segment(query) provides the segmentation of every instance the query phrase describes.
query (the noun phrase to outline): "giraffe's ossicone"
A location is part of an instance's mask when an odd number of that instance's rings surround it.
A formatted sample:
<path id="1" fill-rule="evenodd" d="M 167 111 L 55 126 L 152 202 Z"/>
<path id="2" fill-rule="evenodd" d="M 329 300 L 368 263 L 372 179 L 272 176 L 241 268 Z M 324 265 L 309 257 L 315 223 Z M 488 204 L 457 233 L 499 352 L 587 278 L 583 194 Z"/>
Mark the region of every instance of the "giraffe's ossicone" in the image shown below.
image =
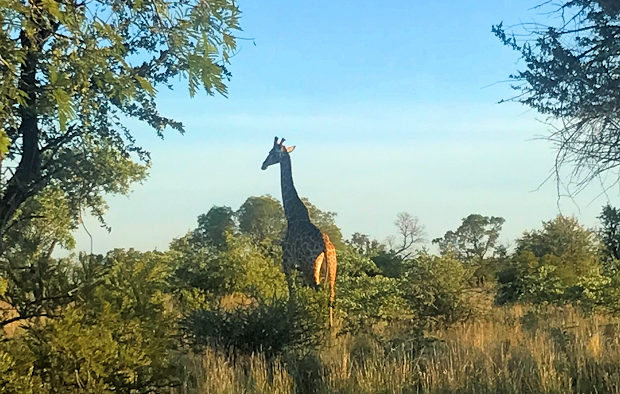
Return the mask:
<path id="1" fill-rule="evenodd" d="M 281 187 L 284 210 L 287 221 L 287 230 L 282 244 L 283 256 L 283 270 L 288 280 L 293 270 L 299 271 L 306 285 L 318 286 L 321 281 L 321 273 L 324 262 L 326 265 L 326 274 L 330 290 L 330 326 L 333 326 L 333 306 L 335 298 L 335 286 L 337 270 L 337 260 L 336 251 L 327 234 L 321 232 L 310 220 L 308 210 L 299 197 L 293 184 L 291 167 L 290 154 L 295 147 L 287 147 L 283 146 L 284 138 L 279 142 L 275 136 L 274 144 L 262 166 L 263 171 L 271 165 L 279 163 L 281 172 Z M 289 292 L 291 292 L 290 281 L 289 281 Z"/>

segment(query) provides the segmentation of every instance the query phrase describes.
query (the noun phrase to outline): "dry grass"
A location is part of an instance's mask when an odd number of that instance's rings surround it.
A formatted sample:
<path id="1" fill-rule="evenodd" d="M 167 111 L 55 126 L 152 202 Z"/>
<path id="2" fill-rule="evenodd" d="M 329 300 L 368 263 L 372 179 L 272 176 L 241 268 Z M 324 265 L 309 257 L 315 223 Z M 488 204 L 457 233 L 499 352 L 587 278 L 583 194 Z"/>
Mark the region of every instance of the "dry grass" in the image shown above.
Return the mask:
<path id="1" fill-rule="evenodd" d="M 517 306 L 512 308 L 495 308 L 487 318 L 428 333 L 437 340 L 426 346 L 416 355 L 398 348 L 389 350 L 365 337 L 350 337 L 340 338 L 317 354 L 295 359 L 289 356 L 288 362 L 279 359 L 270 361 L 259 355 L 231 357 L 208 350 L 204 355 L 188 359 L 188 376 L 194 375 L 193 383 L 180 392 L 221 393 L 287 393 L 291 392 L 390 393 L 620 393 L 620 321 L 615 318 L 599 315 L 584 316 L 571 308 L 557 308 L 536 312 Z"/>

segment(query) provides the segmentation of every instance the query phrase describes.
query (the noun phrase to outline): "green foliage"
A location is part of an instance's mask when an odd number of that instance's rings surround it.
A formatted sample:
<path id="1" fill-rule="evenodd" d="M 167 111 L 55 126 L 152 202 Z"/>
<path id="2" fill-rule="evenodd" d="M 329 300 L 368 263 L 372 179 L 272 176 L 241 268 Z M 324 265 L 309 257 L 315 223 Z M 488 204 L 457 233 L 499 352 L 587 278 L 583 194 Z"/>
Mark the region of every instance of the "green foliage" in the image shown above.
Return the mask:
<path id="1" fill-rule="evenodd" d="M 0 387 L 4 393 L 17 393 L 32 394 L 40 392 L 36 389 L 42 386 L 39 378 L 33 375 L 34 367 L 21 360 L 28 351 L 22 346 L 16 348 L 14 341 L 9 342 L 5 341 L 0 344 Z"/>
<path id="2" fill-rule="evenodd" d="M 130 184 L 145 178 L 150 156 L 136 142 L 125 124 L 127 118 L 147 123 L 160 137 L 168 127 L 183 132 L 183 124 L 160 113 L 156 105 L 157 87 L 169 87 L 179 77 L 187 78 L 191 96 L 201 87 L 209 94 L 226 94 L 225 81 L 231 76 L 225 67 L 235 49 L 234 32 L 239 30 L 239 8 L 231 0 L 182 1 L 155 0 L 132 2 L 94 0 L 87 3 L 47 0 L 24 2 L 9 0 L 0 4 L 0 55 L 2 72 L 0 76 L 0 155 L 17 166 L 1 187 L 0 212 L 0 235 L 3 239 L 0 252 L 4 252 L 5 233 L 18 219 L 17 212 L 31 198 L 49 186 L 61 191 L 71 207 L 71 218 L 76 221 L 83 209 L 89 209 L 101 219 L 106 207 L 103 197 L 106 193 L 127 193 Z"/>
<path id="3" fill-rule="evenodd" d="M 601 216 L 597 217 L 601 220 L 602 227 L 599 233 L 604 247 L 604 251 L 608 258 L 612 260 L 620 260 L 620 210 L 616 209 L 608 204 L 602 208 Z"/>
<path id="4" fill-rule="evenodd" d="M 0 341 L 0 384 L 4 390 L 16 392 L 153 392 L 176 382 L 176 368 L 173 362 L 177 319 L 170 284 L 172 257 L 165 254 L 113 251 L 107 257 L 82 255 L 58 260 L 51 256 L 57 244 L 70 249 L 74 243 L 71 232 L 80 223 L 83 210 L 88 210 L 102 221 L 106 207 L 104 195 L 128 192 L 131 184 L 146 177 L 150 157 L 137 143 L 125 123 L 128 118 L 146 122 L 160 137 L 168 127 L 183 132 L 183 124 L 160 114 L 156 105 L 157 87 L 167 86 L 178 77 L 187 77 L 191 96 L 202 86 L 209 93 L 226 93 L 224 82 L 230 75 L 225 67 L 235 47 L 234 31 L 238 30 L 239 10 L 233 1 L 219 0 L 173 2 L 162 0 L 142 2 L 94 1 L 87 4 L 44 0 L 27 3 L 9 0 L 0 4 L 0 120 L 0 158 L 16 167 L 0 186 L 0 327 L 12 327 L 12 335 Z"/>
<path id="5" fill-rule="evenodd" d="M 350 249 L 339 250 L 339 275 L 337 286 L 336 308 L 343 321 L 343 332 L 372 331 L 373 326 L 378 323 L 403 319 L 407 320 L 411 318 L 411 314 L 401 293 L 397 279 L 379 275 L 380 271 L 373 261 L 366 257 L 360 255 Z"/>
<path id="6" fill-rule="evenodd" d="M 46 391 L 52 391 L 59 386 L 73 391 L 102 392 L 106 391 L 129 392 L 144 392 L 170 386 L 175 383 L 175 366 L 171 363 L 173 342 L 172 332 L 164 322 L 155 320 L 152 315 L 133 319 L 126 319 L 121 312 L 111 306 L 94 314 L 90 311 L 86 312 L 90 317 L 85 316 L 84 312 L 71 310 L 66 311 L 64 317 L 47 325 L 34 329 L 25 339 L 32 353 L 35 370 L 46 383 Z"/>
<path id="7" fill-rule="evenodd" d="M 399 289 L 399 282 L 395 279 L 382 276 L 369 276 L 363 274 L 357 277 L 349 277 L 343 276 L 339 283 L 337 303 L 337 310 L 342 314 L 344 323 L 342 328 L 346 332 L 354 332 L 371 330 L 376 323 L 381 323 L 404 319 L 409 320 L 412 316 Z"/>
<path id="8" fill-rule="evenodd" d="M 197 308 L 214 308 L 234 306 L 253 302 L 258 299 L 282 298 L 287 292 L 286 284 L 281 267 L 282 253 L 280 243 L 281 235 L 286 224 L 281 203 L 269 196 L 248 198 L 235 214 L 229 207 L 212 207 L 206 215 L 199 215 L 198 227 L 185 236 L 173 241 L 170 246 L 175 262 L 175 290 L 183 302 L 183 307 L 190 311 Z M 324 213 L 313 206 L 313 211 L 336 231 L 336 237 L 341 231 L 333 223 L 334 214 Z"/>
<path id="9" fill-rule="evenodd" d="M 279 240 L 284 224 L 283 210 L 279 202 L 267 196 L 248 198 L 236 214 L 240 227 L 233 227 L 230 208 L 213 208 L 199 223 L 199 228 L 172 243 L 170 252 L 175 263 L 174 284 L 181 309 L 185 314 L 183 327 L 185 335 L 190 342 L 198 346 L 208 345 L 250 353 L 261 351 L 271 356 L 289 350 L 314 346 L 327 325 L 328 309 L 327 293 L 296 285 L 292 300 L 287 297 L 288 289 L 281 267 L 281 251 Z M 210 241 L 220 234 L 224 235 L 223 241 L 216 244 Z"/>
<path id="10" fill-rule="evenodd" d="M 398 258 L 398 275 L 390 275 L 386 272 L 387 266 L 380 269 L 374 261 L 380 254 L 371 259 L 361 255 L 350 247 L 339 251 L 339 271 L 337 303 L 337 310 L 343 320 L 343 331 L 348 332 L 358 332 L 363 331 L 372 333 L 385 324 L 403 327 L 412 336 L 414 330 L 439 325 L 447 326 L 470 318 L 475 313 L 470 283 L 473 270 L 463 265 L 461 261 L 449 255 L 441 256 L 433 256 L 424 251 L 413 259 L 405 260 Z"/>
<path id="11" fill-rule="evenodd" d="M 536 303 L 594 302 L 594 294 L 600 293 L 600 288 L 609 281 L 601 276 L 600 242 L 594 232 L 583 227 L 574 218 L 558 215 L 554 220 L 543 222 L 543 229 L 526 232 L 518 241 L 515 253 L 508 267 L 499 274 L 500 287 L 497 300 L 501 303 L 519 300 Z"/>
<path id="12" fill-rule="evenodd" d="M 242 235 L 234 236 L 229 234 L 226 238 L 225 245 L 219 249 L 204 247 L 194 241 L 194 237 L 190 235 L 172 242 L 171 247 L 176 269 L 174 277 L 176 290 L 188 301 L 203 303 L 209 303 L 220 302 L 225 296 L 237 293 L 250 297 L 264 298 L 271 297 L 281 297 L 286 291 L 286 283 L 279 263 L 272 258 L 264 255 L 260 249 L 249 237 Z"/>
<path id="13" fill-rule="evenodd" d="M 226 349 L 232 348 L 237 351 L 244 353 L 263 352 L 269 355 L 280 353 L 290 340 L 291 330 L 291 321 L 287 312 L 287 299 L 274 299 L 259 301 L 257 305 L 239 307 L 232 310 L 220 307 L 212 309 L 198 309 L 192 312 L 184 322 L 184 329 L 189 341 L 195 346 L 211 346 Z"/>
<path id="14" fill-rule="evenodd" d="M 505 248 L 498 244 L 499 235 L 505 221 L 502 217 L 484 216 L 477 214 L 472 214 L 462 220 L 461 225 L 454 231 L 447 231 L 443 238 L 436 238 L 432 242 L 438 245 L 441 254 L 455 257 L 463 263 L 473 268 L 472 284 L 482 288 L 489 279 L 493 279 L 506 254 Z"/>
<path id="15" fill-rule="evenodd" d="M 596 233 L 581 226 L 575 218 L 558 215 L 555 219 L 543 222 L 541 230 L 526 231 L 517 242 L 516 253 L 526 250 L 530 250 L 536 257 L 542 257 L 546 255 L 552 255 L 564 258 L 567 262 L 576 261 L 598 254 L 601 246 Z M 575 269 L 580 268 L 576 266 Z"/>
<path id="16" fill-rule="evenodd" d="M 368 235 L 356 232 L 352 234 L 350 239 L 346 241 L 346 244 L 354 249 L 358 253 L 366 257 L 373 257 L 381 251 L 385 249 L 385 246 L 376 240 L 371 240 Z"/>
<path id="17" fill-rule="evenodd" d="M 238 219 L 240 232 L 248 235 L 258 243 L 265 242 L 280 242 L 286 227 L 286 221 L 283 208 L 279 201 L 268 195 L 264 196 L 250 197 L 244 202 L 236 213 Z"/>
<path id="18" fill-rule="evenodd" d="M 358 267 L 354 268 L 349 265 L 350 260 L 347 255 L 344 260 L 344 270 L 357 270 L 364 269 L 367 275 L 373 275 L 380 274 L 392 278 L 397 278 L 402 275 L 403 265 L 405 258 L 395 250 L 389 248 L 385 245 L 376 240 L 371 240 L 368 235 L 354 232 L 350 239 L 346 241 L 346 247 L 342 247 L 338 251 L 340 271 L 343 264 L 340 257 L 343 251 L 348 255 L 360 255 L 366 258 L 365 262 L 357 261 Z M 370 259 L 373 264 L 369 264 L 368 259 Z"/>
<path id="19" fill-rule="evenodd" d="M 5 130 L 1 128 L 0 129 L 0 164 L 8 152 L 11 142 Z"/>
<path id="20" fill-rule="evenodd" d="M 505 220 L 500 217 L 489 217 L 476 214 L 472 214 L 463 219 L 461 225 L 454 231 L 449 231 L 441 238 L 434 239 L 433 242 L 439 246 L 441 254 L 451 253 L 457 258 L 465 263 L 475 264 L 480 262 L 491 254 L 496 250 L 500 231 Z"/>
<path id="21" fill-rule="evenodd" d="M 16 392 L 162 392 L 181 381 L 180 354 L 207 347 L 215 348 L 236 358 L 259 354 L 269 360 L 285 357 L 293 381 L 301 389 L 311 389 L 325 367 L 319 345 L 327 341 L 329 298 L 326 285 L 315 288 L 302 285 L 294 272 L 290 295 L 281 267 L 278 222 L 282 220 L 280 203 L 268 197 L 250 197 L 236 213 L 229 207 L 214 207 L 198 219 L 197 228 L 172 242 L 167 252 L 138 252 L 134 250 L 113 250 L 105 256 L 80 255 L 57 259 L 50 254 L 56 244 L 70 244 L 73 225 L 70 204 L 61 191 L 50 187 L 24 205 L 19 215 L 40 211 L 46 214 L 19 223 L 7 234 L 17 241 L 5 252 L 5 267 L 0 273 L 0 325 L 13 329 L 0 337 L 0 382 L 5 390 Z M 357 341 L 351 353 L 351 369 L 369 361 L 365 348 L 390 361 L 419 357 L 430 344 L 429 331 L 457 329 L 478 314 L 476 303 L 484 298 L 483 292 L 473 287 L 472 278 L 486 268 L 502 265 L 497 302 L 521 302 L 536 304 L 576 304 L 589 310 L 602 309 L 616 313 L 620 304 L 620 277 L 617 270 L 604 270 L 600 241 L 594 232 L 584 228 L 573 218 L 559 217 L 543 223 L 542 229 L 523 233 L 512 256 L 495 243 L 503 220 L 474 216 L 455 232 L 450 245 L 439 257 L 422 250 L 407 258 L 360 234 L 338 248 L 338 278 L 336 286 L 335 327 L 339 338 L 360 334 L 373 342 L 366 346 Z M 333 224 L 334 215 L 315 209 L 323 224 Z M 571 347 L 563 330 L 553 336 L 561 346 Z M 539 317 L 528 316 L 520 321 L 536 320 L 532 327 L 542 326 Z M 337 357 L 341 371 L 351 371 L 344 359 Z M 451 245 L 463 252 L 459 259 Z"/>
<path id="22" fill-rule="evenodd" d="M 67 268 L 67 274 L 79 285 L 70 296 L 71 303 L 57 304 L 45 320 L 37 319 L 23 320 L 24 331 L 16 331 L 13 336 L 5 340 L 6 346 L 0 348 L 0 358 L 15 376 L 12 381 L 23 386 L 24 390 L 36 383 L 35 392 L 107 392 L 153 392 L 177 383 L 178 370 L 175 361 L 177 312 L 170 308 L 173 300 L 170 292 L 171 258 L 164 253 L 115 250 L 102 259 L 83 255 Z M 97 273 L 97 277 L 92 279 L 92 273 Z"/>
<path id="23" fill-rule="evenodd" d="M 550 262 L 557 262 L 557 258 L 551 255 L 547 256 L 542 260 L 537 257 L 530 251 L 524 251 L 513 257 L 510 268 L 501 272 L 499 276 L 500 287 L 497 300 L 501 304 L 518 300 L 527 301 L 537 303 L 557 303 L 562 301 L 565 292 L 568 286 L 560 280 L 556 271 L 558 267 Z"/>
<path id="24" fill-rule="evenodd" d="M 14 307 L 11 313 L 0 312 L 0 326 L 5 324 L 8 319 L 22 318 L 27 319 L 32 317 L 53 315 L 56 308 L 72 301 L 73 295 L 81 284 L 74 276 L 75 272 L 72 266 L 72 262 L 67 259 L 54 259 L 50 257 L 57 244 L 69 249 L 75 244 L 71 231 L 77 224 L 72 214 L 71 202 L 59 188 L 50 186 L 36 196 L 29 199 L 16 214 L 18 220 L 5 234 L 6 247 L 0 259 L 0 278 L 6 279 L 6 290 L 0 294 L 0 300 Z"/>
<path id="25" fill-rule="evenodd" d="M 418 324 L 425 326 L 438 324 L 446 326 L 465 320 L 472 316 L 474 312 L 474 308 L 472 304 L 469 282 L 472 274 L 471 269 L 465 268 L 460 261 L 450 255 L 440 256 L 434 256 L 424 253 L 406 264 L 403 276 L 400 285 L 401 292 L 409 307 L 415 314 L 418 320 Z"/>
<path id="26" fill-rule="evenodd" d="M 362 275 L 371 276 L 379 275 L 381 271 L 370 257 L 361 254 L 351 247 L 344 247 L 337 250 L 338 256 L 338 275 L 344 277 L 358 277 Z"/>
<path id="27" fill-rule="evenodd" d="M 225 206 L 214 206 L 205 214 L 201 214 L 198 218 L 198 227 L 192 232 L 192 242 L 199 246 L 205 247 L 208 246 L 213 246 L 217 248 L 222 248 L 225 246 L 226 238 L 229 233 L 234 232 L 235 225 L 232 208 Z"/>
<path id="28" fill-rule="evenodd" d="M 231 309 L 218 307 L 210 309 L 198 309 L 192 312 L 184 322 L 184 330 L 190 342 L 195 346 L 201 347 L 207 345 L 248 354 L 262 352 L 269 357 L 288 351 L 313 348 L 317 346 L 327 327 L 327 295 L 305 287 L 296 289 L 296 295 L 292 301 L 284 298 L 259 299 L 249 305 L 244 305 Z"/>
<path id="29" fill-rule="evenodd" d="M 401 277 L 403 273 L 403 269 L 404 259 L 398 254 L 394 250 L 387 251 L 383 251 L 383 250 L 376 253 L 376 255 L 372 257 L 372 260 L 376 265 L 383 275 L 387 277 L 396 278 Z"/>

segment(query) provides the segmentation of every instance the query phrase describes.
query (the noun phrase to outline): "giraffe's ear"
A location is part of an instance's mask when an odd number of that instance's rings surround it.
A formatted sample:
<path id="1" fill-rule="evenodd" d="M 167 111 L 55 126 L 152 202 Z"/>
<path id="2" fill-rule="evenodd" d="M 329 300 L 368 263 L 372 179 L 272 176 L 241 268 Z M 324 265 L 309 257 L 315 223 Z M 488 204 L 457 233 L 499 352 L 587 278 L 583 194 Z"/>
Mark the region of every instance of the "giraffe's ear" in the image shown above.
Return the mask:
<path id="1" fill-rule="evenodd" d="M 286 147 L 286 149 L 285 149 L 287 153 L 291 153 L 295 148 L 295 146 L 288 146 L 290 147 Z"/>

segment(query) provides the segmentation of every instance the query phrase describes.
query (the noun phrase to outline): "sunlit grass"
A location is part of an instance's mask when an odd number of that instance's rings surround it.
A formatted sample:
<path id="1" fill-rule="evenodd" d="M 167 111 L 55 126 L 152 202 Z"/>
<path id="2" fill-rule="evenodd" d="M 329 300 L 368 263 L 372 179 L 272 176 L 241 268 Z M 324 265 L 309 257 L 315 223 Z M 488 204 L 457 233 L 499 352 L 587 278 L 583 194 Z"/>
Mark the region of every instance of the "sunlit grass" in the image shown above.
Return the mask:
<path id="1" fill-rule="evenodd" d="M 596 314 L 586 316 L 571 308 L 552 308 L 536 311 L 517 306 L 510 308 L 495 308 L 484 318 L 427 333 L 428 337 L 436 338 L 415 354 L 404 347 L 387 347 L 365 336 L 336 338 L 317 352 L 299 356 L 286 355 L 270 361 L 260 354 L 244 356 L 207 350 L 204 354 L 194 356 L 187 361 L 187 377 L 192 381 L 183 392 L 216 393 L 287 393 L 291 392 L 382 393 L 558 393 L 576 392 L 620 393 L 620 356 L 619 319 Z"/>

